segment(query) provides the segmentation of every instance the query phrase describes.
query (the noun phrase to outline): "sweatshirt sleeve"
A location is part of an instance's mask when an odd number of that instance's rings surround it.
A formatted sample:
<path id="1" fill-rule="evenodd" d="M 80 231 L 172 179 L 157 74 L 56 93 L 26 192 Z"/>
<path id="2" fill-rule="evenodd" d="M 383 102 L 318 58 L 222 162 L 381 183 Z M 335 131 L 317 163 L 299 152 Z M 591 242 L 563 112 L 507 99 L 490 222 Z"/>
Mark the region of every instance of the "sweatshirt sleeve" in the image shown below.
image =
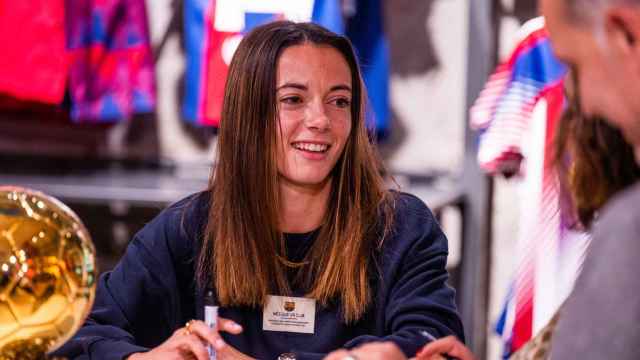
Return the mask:
<path id="1" fill-rule="evenodd" d="M 396 233 L 391 235 L 383 247 L 383 252 L 381 288 L 376 299 L 384 320 L 380 322 L 382 336 L 364 335 L 355 338 L 345 344 L 344 348 L 353 348 L 368 342 L 390 341 L 396 344 L 407 357 L 413 357 L 420 348 L 429 341 L 424 332 L 436 338 L 454 335 L 464 341 L 463 327 L 456 308 L 454 290 L 446 284 L 448 273 L 445 267 L 448 253 L 447 239 L 430 211 L 422 201 L 410 195 L 402 194 L 397 201 L 396 222 Z M 321 359 L 322 355 L 300 353 L 298 359 Z"/>
<path id="2" fill-rule="evenodd" d="M 176 280 L 176 258 L 180 258 L 180 250 L 175 248 L 175 243 L 180 243 L 179 228 L 174 227 L 176 211 L 168 209 L 148 224 L 134 237 L 121 260 L 114 269 L 101 275 L 97 287 L 96 298 L 92 309 L 85 323 L 79 330 L 63 347 L 56 351 L 54 355 L 75 359 L 119 360 L 135 352 L 143 352 L 160 344 L 171 335 L 180 322 L 181 312 L 180 290 Z"/>

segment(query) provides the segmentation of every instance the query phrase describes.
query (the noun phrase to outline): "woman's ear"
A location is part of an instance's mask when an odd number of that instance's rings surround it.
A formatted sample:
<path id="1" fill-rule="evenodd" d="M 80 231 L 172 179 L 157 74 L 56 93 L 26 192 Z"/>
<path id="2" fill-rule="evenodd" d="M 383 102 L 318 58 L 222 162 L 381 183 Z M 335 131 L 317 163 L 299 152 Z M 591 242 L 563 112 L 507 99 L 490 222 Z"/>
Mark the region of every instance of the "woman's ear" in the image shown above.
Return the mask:
<path id="1" fill-rule="evenodd" d="M 634 55 L 640 55 L 640 6 L 620 5 L 616 5 L 607 9 L 605 15 L 605 24 L 606 34 L 610 44 L 615 47 L 616 52 L 623 54 Z"/>

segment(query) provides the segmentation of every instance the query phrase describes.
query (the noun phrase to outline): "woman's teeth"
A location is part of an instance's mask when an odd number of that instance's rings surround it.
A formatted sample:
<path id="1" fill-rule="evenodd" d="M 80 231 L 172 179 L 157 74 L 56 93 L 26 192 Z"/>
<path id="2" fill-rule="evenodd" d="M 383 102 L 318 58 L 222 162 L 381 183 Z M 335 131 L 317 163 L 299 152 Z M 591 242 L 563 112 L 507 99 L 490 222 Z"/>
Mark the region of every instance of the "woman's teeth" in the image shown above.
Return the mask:
<path id="1" fill-rule="evenodd" d="M 294 143 L 293 145 L 296 149 L 308 151 L 313 152 L 325 152 L 328 148 L 329 146 L 325 144 L 299 143 Z"/>

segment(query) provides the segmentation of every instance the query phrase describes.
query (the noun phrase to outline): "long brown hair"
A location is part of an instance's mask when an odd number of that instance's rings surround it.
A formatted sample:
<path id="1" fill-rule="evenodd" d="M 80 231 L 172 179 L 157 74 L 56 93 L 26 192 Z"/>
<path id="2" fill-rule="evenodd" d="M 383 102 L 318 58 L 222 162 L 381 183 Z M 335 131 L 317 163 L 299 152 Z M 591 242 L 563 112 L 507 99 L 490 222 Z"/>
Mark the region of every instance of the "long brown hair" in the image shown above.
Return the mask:
<path id="1" fill-rule="evenodd" d="M 370 302 L 371 293 L 369 277 L 372 268 L 371 255 L 390 229 L 392 220 L 392 196 L 385 186 L 376 152 L 369 140 L 364 122 L 365 93 L 357 61 L 349 40 L 314 24 L 280 21 L 257 27 L 243 38 L 231 62 L 226 83 L 217 151 L 217 164 L 210 182 L 212 202 L 198 266 L 199 285 L 214 286 L 221 306 L 263 306 L 268 294 L 291 294 L 291 288 L 286 273 L 292 263 L 287 263 L 283 235 L 278 228 L 279 194 L 276 155 L 276 134 L 279 130 L 276 101 L 276 73 L 278 58 L 285 48 L 306 43 L 333 47 L 341 53 L 350 67 L 352 79 L 352 129 L 343 152 L 331 174 L 333 178 L 330 196 L 323 223 L 317 231 L 317 237 L 300 267 L 305 267 L 301 281 L 309 296 L 326 305 L 334 299 L 340 300 L 344 321 L 351 322 L 360 318 Z"/>
<path id="2" fill-rule="evenodd" d="M 569 105 L 558 125 L 555 141 L 555 162 L 559 167 L 560 180 L 570 195 L 573 210 L 581 226 L 589 228 L 597 212 L 612 196 L 640 179 L 640 167 L 636 161 L 633 148 L 624 138 L 620 130 L 608 124 L 607 120 L 597 117 L 587 117 L 580 110 L 580 100 L 577 94 L 578 87 L 575 72 L 571 72 L 569 79 L 573 82 L 568 84 L 572 89 L 573 94 L 568 94 Z"/>

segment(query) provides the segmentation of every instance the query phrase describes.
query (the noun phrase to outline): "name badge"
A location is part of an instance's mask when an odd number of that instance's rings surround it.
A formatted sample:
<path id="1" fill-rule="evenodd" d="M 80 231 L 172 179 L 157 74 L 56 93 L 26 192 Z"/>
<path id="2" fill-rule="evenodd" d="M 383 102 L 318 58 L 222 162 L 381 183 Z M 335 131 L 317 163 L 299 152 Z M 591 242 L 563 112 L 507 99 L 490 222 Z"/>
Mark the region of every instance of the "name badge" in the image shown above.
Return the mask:
<path id="1" fill-rule="evenodd" d="M 275 296 L 269 295 L 267 300 L 267 304 L 263 311 L 263 330 L 268 331 L 275 331 L 313 334 L 315 329 L 315 324 L 316 300 L 307 298 Z"/>

